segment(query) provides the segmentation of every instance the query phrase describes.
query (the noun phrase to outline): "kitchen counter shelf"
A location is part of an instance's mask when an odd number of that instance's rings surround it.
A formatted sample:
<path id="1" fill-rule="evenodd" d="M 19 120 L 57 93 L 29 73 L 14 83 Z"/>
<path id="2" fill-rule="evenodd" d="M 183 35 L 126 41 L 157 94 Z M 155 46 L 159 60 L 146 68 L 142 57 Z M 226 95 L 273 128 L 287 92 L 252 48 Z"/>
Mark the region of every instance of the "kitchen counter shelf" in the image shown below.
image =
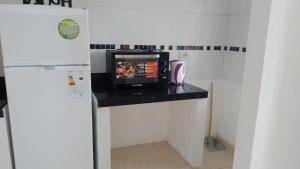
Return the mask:
<path id="1" fill-rule="evenodd" d="M 98 102 L 98 107 L 106 107 L 128 105 L 150 103 L 181 100 L 195 99 L 208 98 L 208 92 L 202 89 L 186 83 L 181 86 L 175 86 L 171 85 L 165 86 L 153 86 L 128 88 L 118 89 L 114 89 L 103 83 L 110 81 L 104 78 L 108 75 L 93 74 L 92 77 L 92 84 L 93 92 Z M 102 85 L 101 83 L 102 80 Z"/>

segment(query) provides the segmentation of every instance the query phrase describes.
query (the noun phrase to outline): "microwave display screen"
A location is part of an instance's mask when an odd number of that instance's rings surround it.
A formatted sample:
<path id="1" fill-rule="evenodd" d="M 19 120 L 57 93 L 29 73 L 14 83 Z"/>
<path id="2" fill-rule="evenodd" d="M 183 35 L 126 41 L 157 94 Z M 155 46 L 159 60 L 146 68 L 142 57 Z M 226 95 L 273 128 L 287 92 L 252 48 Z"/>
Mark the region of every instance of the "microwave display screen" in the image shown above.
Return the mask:
<path id="1" fill-rule="evenodd" d="M 115 67 L 115 75 L 116 80 L 125 81 L 130 81 L 135 82 L 133 81 L 152 82 L 156 82 L 158 78 L 159 68 L 159 55 L 119 55 L 119 57 L 116 56 Z"/>

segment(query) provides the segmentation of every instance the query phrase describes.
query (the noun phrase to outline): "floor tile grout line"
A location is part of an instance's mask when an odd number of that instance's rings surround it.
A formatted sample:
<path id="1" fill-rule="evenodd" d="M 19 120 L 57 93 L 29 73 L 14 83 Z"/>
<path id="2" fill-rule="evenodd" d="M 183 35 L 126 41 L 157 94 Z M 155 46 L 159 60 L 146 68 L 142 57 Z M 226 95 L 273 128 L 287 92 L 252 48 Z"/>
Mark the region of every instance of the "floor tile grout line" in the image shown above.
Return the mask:
<path id="1" fill-rule="evenodd" d="M 127 169 L 125 165 L 124 161 L 120 152 L 119 153 L 119 149 L 117 149 L 117 152 L 121 162 L 122 166 L 123 169 Z"/>
<path id="2" fill-rule="evenodd" d="M 170 147 L 174 152 L 173 153 L 180 157 L 184 162 L 188 165 L 189 169 L 195 169 L 191 166 L 190 165 L 176 150 L 166 141 L 161 142 L 164 143 L 166 143 L 169 147 L 170 145 Z M 166 160 L 167 161 L 169 161 L 167 162 L 171 165 L 172 169 L 173 167 L 172 168 L 173 164 L 170 164 L 170 160 L 167 160 L 165 155 L 157 148 L 158 150 Z M 175 167 L 174 169 L 176 169 Z M 208 169 L 210 169 L 209 167 Z"/>
<path id="3" fill-rule="evenodd" d="M 172 169 L 176 169 L 176 168 L 174 168 L 172 164 L 170 164 L 169 160 L 168 161 L 164 154 L 159 149 L 158 147 L 154 146 L 154 144 L 157 144 L 157 143 L 152 143 L 152 145 L 154 147 L 154 149 L 156 149 L 163 158 L 164 160 L 167 161 L 168 165 L 170 166 L 170 168 L 172 168 Z M 167 143 L 167 142 L 161 142 L 161 143 Z M 159 143 L 159 142 L 158 142 Z"/>
<path id="4" fill-rule="evenodd" d="M 170 168 L 171 169 L 176 169 L 177 167 L 176 163 L 173 163 L 168 157 L 165 153 L 176 153 L 177 156 L 186 162 L 180 155 L 179 153 L 172 148 L 168 142 L 164 141 L 160 141 L 162 142 L 158 142 L 145 144 L 143 144 L 149 146 L 149 147 L 145 149 L 143 146 L 137 148 L 138 151 L 142 150 L 146 152 L 150 152 L 150 150 L 156 153 L 160 156 L 160 158 L 166 167 Z M 114 151 L 116 156 L 114 157 L 120 158 L 117 160 L 120 160 L 120 167 L 124 169 L 133 169 L 128 166 L 127 166 L 124 158 L 126 157 L 126 151 L 131 152 L 130 149 L 123 149 L 125 150 L 123 154 L 122 151 L 124 151 L 120 148 L 116 148 Z M 212 167 L 204 163 L 202 167 L 204 168 L 195 168 L 191 167 L 187 162 L 187 168 L 190 169 L 232 169 L 232 163 L 230 164 L 225 165 L 217 167 L 218 166 Z"/>
<path id="5" fill-rule="evenodd" d="M 224 167 L 218 169 L 223 169 L 232 168 L 234 166 L 231 165 Z"/>

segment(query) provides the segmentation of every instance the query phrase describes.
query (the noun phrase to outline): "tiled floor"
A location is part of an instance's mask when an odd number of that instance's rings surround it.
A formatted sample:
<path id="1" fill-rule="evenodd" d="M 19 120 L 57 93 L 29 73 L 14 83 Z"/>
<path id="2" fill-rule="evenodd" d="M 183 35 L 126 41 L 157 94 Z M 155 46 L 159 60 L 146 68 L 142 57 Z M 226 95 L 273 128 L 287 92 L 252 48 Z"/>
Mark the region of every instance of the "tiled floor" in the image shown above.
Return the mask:
<path id="1" fill-rule="evenodd" d="M 156 143 L 140 145 L 115 149 L 112 150 L 112 169 L 192 169 L 175 151 L 172 147 L 171 147 L 165 142 Z M 232 169 L 233 154 L 227 151 L 209 152 L 205 149 L 204 167 L 196 169 Z"/>

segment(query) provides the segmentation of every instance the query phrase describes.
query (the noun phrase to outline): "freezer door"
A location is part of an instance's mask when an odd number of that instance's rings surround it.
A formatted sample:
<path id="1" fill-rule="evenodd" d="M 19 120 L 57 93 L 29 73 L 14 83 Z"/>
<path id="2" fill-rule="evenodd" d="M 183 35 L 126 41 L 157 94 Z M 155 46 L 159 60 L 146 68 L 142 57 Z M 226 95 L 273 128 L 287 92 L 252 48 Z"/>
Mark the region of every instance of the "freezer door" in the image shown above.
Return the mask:
<path id="1" fill-rule="evenodd" d="M 4 66 L 14 66 L 37 65 L 57 65 L 80 64 L 90 64 L 89 40 L 88 27 L 88 17 L 87 10 L 81 9 L 73 9 L 58 7 L 52 7 L 28 5 L 17 6 L 13 5 L 0 5 L 0 32 L 2 49 Z M 79 35 L 76 37 L 76 32 Z"/>
<path id="2" fill-rule="evenodd" d="M 10 115 L 12 139 L 14 151 L 16 169 L 93 169 L 93 144 L 92 121 L 91 89 L 90 80 L 90 69 L 88 66 L 82 67 L 68 66 L 70 67 L 41 67 L 13 68 L 5 69 L 6 80 Z"/>

